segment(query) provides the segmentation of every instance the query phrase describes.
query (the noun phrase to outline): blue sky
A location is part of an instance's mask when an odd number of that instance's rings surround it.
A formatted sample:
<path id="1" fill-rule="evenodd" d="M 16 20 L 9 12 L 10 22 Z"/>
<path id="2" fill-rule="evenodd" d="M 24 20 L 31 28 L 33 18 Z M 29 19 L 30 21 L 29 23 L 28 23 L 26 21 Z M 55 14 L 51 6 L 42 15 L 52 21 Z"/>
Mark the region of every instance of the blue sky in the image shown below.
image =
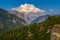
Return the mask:
<path id="1" fill-rule="evenodd" d="M 0 0 L 0 8 L 7 9 L 5 10 L 10 10 L 11 8 L 20 6 L 22 4 L 26 4 L 24 3 L 31 4 L 32 4 L 41 9 L 48 11 L 49 9 L 53 9 L 55 12 L 56 13 L 60 13 L 59 10 L 60 12 L 60 0 Z"/>

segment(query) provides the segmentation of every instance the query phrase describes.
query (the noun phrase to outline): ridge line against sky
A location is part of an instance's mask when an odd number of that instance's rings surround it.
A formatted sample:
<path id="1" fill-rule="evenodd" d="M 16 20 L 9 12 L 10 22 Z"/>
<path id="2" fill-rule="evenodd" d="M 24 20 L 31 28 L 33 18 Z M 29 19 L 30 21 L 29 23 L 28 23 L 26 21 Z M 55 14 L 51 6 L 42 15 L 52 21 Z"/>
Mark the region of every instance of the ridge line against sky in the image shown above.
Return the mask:
<path id="1" fill-rule="evenodd" d="M 22 4 L 26 4 L 24 3 L 31 4 L 32 4 L 36 6 L 36 7 L 47 11 L 51 9 L 52 10 L 56 13 L 60 13 L 60 0 L 0 0 L 0 8 L 6 9 L 7 10 L 11 10 L 11 8 L 20 6 Z"/>

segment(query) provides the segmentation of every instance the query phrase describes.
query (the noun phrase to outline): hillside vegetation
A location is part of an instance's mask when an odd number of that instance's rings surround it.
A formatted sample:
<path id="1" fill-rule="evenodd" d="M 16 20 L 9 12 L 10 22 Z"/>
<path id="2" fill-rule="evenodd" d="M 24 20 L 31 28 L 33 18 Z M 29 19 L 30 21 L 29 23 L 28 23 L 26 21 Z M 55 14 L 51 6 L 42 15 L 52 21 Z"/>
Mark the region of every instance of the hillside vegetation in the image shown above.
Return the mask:
<path id="1" fill-rule="evenodd" d="M 56 24 L 60 24 L 60 16 L 49 16 L 47 20 L 43 22 L 39 23 L 36 24 L 36 23 L 33 24 L 28 26 L 24 26 L 20 28 L 17 28 L 13 30 L 9 30 L 1 34 L 0 35 L 0 40 L 50 40 L 50 34 L 51 30 L 54 26 Z"/>
<path id="2" fill-rule="evenodd" d="M 13 14 L 11 14 L 7 11 L 3 9 L 0 8 L 0 33 L 4 32 L 11 29 L 15 29 L 17 26 L 19 28 L 23 26 L 22 22 L 23 23 L 26 23 L 23 19 L 19 18 Z"/>

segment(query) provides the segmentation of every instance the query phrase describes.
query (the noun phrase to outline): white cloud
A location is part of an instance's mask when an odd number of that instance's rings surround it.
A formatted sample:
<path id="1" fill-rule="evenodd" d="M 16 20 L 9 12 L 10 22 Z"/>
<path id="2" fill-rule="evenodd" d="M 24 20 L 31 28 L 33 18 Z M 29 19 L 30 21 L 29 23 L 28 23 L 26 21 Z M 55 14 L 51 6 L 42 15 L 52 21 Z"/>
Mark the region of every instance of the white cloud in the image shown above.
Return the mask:
<path id="1" fill-rule="evenodd" d="M 49 13 L 50 15 L 54 15 L 54 9 L 49 9 Z"/>
<path id="2" fill-rule="evenodd" d="M 11 8 L 15 10 L 23 13 L 23 12 L 26 13 L 32 12 L 37 13 L 37 12 L 44 13 L 45 11 L 46 10 L 42 10 L 40 9 L 35 7 L 34 5 L 30 4 L 22 4 L 22 5 L 16 8 Z"/>

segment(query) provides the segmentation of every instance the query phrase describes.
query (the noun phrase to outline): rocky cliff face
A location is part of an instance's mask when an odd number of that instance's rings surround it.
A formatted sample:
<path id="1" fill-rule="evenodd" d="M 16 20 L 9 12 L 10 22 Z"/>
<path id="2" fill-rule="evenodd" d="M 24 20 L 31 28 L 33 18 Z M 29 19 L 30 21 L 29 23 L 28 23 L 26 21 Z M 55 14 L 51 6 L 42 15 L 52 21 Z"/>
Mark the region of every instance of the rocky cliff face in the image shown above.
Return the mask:
<path id="1" fill-rule="evenodd" d="M 50 40 L 60 40 L 60 24 L 57 24 L 56 26 L 55 24 L 51 31 L 51 35 L 50 38 L 51 36 Z"/>
<path id="2" fill-rule="evenodd" d="M 11 10 L 10 13 L 11 14 L 13 14 L 22 19 L 24 19 L 24 14 L 19 12 L 15 10 Z"/>

